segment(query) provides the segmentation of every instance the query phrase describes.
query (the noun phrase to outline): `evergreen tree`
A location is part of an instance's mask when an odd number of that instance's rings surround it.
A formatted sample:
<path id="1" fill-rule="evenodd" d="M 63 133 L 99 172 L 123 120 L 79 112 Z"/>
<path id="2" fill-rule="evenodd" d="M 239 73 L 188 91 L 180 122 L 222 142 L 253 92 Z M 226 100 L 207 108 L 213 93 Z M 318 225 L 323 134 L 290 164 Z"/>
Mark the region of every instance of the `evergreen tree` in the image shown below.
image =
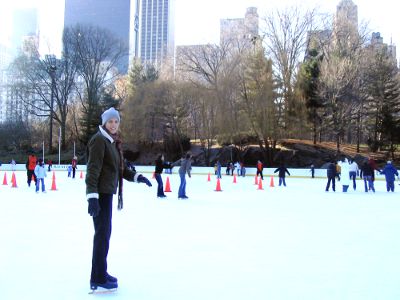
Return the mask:
<path id="1" fill-rule="evenodd" d="M 398 69 L 392 58 L 387 55 L 385 49 L 379 50 L 375 50 L 371 59 L 365 82 L 367 86 L 366 91 L 368 95 L 366 103 L 366 110 L 368 137 L 368 143 L 372 151 L 377 151 L 383 146 L 392 148 L 396 139 L 396 135 L 394 129 L 398 127 L 400 107 L 400 86 L 398 76 Z"/>
<path id="2" fill-rule="evenodd" d="M 319 65 L 321 60 L 317 50 L 314 49 L 309 51 L 309 59 L 304 62 L 301 67 L 298 80 L 298 86 L 304 99 L 307 110 L 307 117 L 308 121 L 312 124 L 312 129 L 313 143 L 316 144 L 317 138 L 318 129 L 320 126 L 322 121 L 321 118 L 321 113 L 320 111 L 323 106 L 323 104 L 318 92 L 318 83 L 320 71 Z"/>

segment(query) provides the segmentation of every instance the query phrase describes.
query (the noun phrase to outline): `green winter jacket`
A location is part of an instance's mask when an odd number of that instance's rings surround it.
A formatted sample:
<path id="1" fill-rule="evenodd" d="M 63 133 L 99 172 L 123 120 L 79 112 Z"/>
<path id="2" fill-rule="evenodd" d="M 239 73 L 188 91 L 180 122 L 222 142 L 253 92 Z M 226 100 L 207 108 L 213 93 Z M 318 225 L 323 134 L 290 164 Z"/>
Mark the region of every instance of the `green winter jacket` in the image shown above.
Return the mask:
<path id="1" fill-rule="evenodd" d="M 92 198 L 99 198 L 98 193 L 115 194 L 117 190 L 119 178 L 120 155 L 113 139 L 104 129 L 99 126 L 99 130 L 91 139 L 88 144 L 87 149 L 88 157 L 86 179 L 86 191 L 87 199 Z M 125 167 L 123 174 L 123 178 L 129 181 L 136 181 L 138 174 Z"/>

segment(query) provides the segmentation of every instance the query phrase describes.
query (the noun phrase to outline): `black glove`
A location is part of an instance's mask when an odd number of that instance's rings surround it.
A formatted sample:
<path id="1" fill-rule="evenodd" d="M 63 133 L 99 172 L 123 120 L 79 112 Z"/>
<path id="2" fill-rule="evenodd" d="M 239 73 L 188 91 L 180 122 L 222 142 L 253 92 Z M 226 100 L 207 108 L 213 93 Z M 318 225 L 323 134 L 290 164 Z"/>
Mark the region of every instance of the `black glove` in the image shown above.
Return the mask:
<path id="1" fill-rule="evenodd" d="M 88 201 L 88 214 L 93 217 L 97 217 L 98 216 L 101 209 L 99 204 L 99 200 L 96 198 L 89 198 Z"/>
<path id="2" fill-rule="evenodd" d="M 145 183 L 147 186 L 151 187 L 152 185 L 150 181 L 145 177 L 143 175 L 139 174 L 137 178 L 137 182 L 141 183 Z"/>

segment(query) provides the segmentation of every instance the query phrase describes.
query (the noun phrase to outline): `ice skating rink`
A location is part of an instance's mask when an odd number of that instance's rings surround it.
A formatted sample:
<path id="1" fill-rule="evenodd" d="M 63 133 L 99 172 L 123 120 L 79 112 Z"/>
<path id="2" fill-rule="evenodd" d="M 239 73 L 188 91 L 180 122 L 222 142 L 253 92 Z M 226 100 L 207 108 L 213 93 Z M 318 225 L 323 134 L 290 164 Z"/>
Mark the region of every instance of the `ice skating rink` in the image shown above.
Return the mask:
<path id="1" fill-rule="evenodd" d="M 336 192 L 325 192 L 326 179 L 298 179 L 287 177 L 287 187 L 269 187 L 270 177 L 264 179 L 262 191 L 254 183 L 254 177 L 238 178 L 235 185 L 231 176 L 224 176 L 221 181 L 222 192 L 215 192 L 216 181 L 213 175 L 209 183 L 206 175 L 195 175 L 187 181 L 188 200 L 177 200 L 179 179 L 177 175 L 163 175 L 164 183 L 169 176 L 172 190 L 166 199 L 156 199 L 156 180 L 151 188 L 143 184 L 124 182 L 124 209 L 118 212 L 114 200 L 113 230 L 108 261 L 109 273 L 119 278 L 119 289 L 115 293 L 102 295 L 88 295 L 93 231 L 92 219 L 87 213 L 84 179 L 68 179 L 66 172 L 56 172 L 57 191 L 51 191 L 51 173 L 46 179 L 47 194 L 36 194 L 33 187 L 27 188 L 25 172 L 16 172 L 18 188 L 0 185 L 0 300 L 15 299 L 66 299 L 70 300 L 100 298 L 139 300 L 264 300 L 286 299 L 325 300 L 400 299 L 400 186 L 396 183 L 396 193 L 387 193 L 383 181 L 376 182 L 376 193 L 365 193 L 359 180 L 357 192 L 342 193 L 340 182 Z M 0 171 L 1 183 L 5 172 Z M 6 173 L 9 182 L 11 172 Z"/>

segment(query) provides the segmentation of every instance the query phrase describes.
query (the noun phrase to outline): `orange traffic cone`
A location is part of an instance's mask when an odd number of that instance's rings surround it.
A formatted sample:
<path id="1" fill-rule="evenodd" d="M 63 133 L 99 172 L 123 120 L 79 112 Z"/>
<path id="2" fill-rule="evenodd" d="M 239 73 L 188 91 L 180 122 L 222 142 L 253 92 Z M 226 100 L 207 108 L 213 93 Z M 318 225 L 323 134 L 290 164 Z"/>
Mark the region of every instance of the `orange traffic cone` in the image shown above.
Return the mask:
<path id="1" fill-rule="evenodd" d="M 209 172 L 208 175 L 207 181 L 210 182 L 211 181 L 211 177 Z"/>
<path id="2" fill-rule="evenodd" d="M 270 187 L 274 187 L 274 181 L 273 176 L 271 176 L 270 185 Z"/>
<path id="3" fill-rule="evenodd" d="M 14 188 L 17 188 L 16 178 L 14 172 L 12 174 L 12 180 L 11 178 L 12 186 L 10 187 Z"/>
<path id="4" fill-rule="evenodd" d="M 233 182 L 233 183 L 237 183 L 236 175 L 234 175 Z"/>
<path id="5" fill-rule="evenodd" d="M 7 177 L 5 172 L 4 174 L 3 181 L 3 185 L 8 185 L 7 182 Z"/>
<path id="6" fill-rule="evenodd" d="M 81 171 L 80 174 L 80 179 L 83 179 L 83 171 Z"/>
<path id="7" fill-rule="evenodd" d="M 56 180 L 55 173 L 53 170 L 52 183 L 51 190 L 54 191 L 56 191 L 57 190 L 56 185 Z"/>
<path id="8" fill-rule="evenodd" d="M 262 182 L 261 178 L 260 178 L 258 186 L 258 190 L 263 190 Z"/>
<path id="9" fill-rule="evenodd" d="M 164 192 L 173 192 L 171 190 L 169 177 L 167 175 L 167 178 Z"/>
<path id="10" fill-rule="evenodd" d="M 155 172 L 153 172 L 152 177 L 152 179 L 155 179 Z"/>
<path id="11" fill-rule="evenodd" d="M 37 181 L 35 179 L 35 177 L 32 173 L 31 181 L 33 182 Z"/>
<path id="12" fill-rule="evenodd" d="M 258 177 L 256 174 L 255 178 L 255 182 L 254 185 L 258 185 Z M 261 180 L 261 179 L 260 178 L 260 180 Z"/>
<path id="13" fill-rule="evenodd" d="M 222 191 L 219 177 L 217 180 L 216 190 L 214 191 Z"/>

